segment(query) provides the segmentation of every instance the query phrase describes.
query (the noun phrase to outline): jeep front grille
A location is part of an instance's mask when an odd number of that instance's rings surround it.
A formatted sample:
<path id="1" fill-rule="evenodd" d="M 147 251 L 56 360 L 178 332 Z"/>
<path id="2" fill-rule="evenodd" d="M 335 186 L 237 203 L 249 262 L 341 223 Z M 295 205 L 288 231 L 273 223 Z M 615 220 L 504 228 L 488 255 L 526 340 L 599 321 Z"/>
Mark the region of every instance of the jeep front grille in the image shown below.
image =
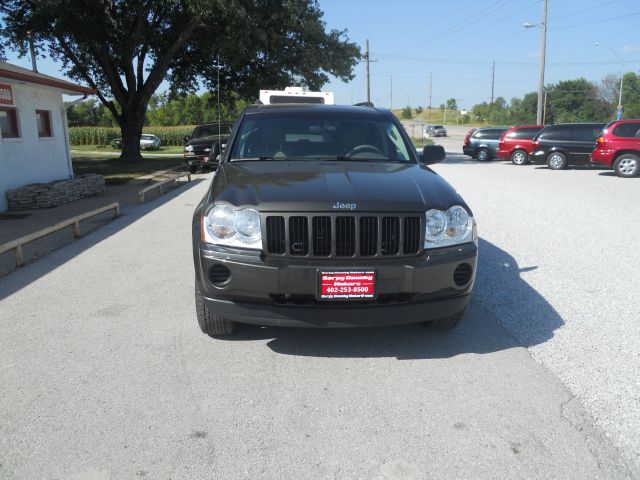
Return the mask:
<path id="1" fill-rule="evenodd" d="M 267 254 L 300 257 L 330 258 L 334 257 L 349 258 L 389 256 L 417 255 L 422 253 L 424 234 L 423 217 L 415 214 L 391 215 L 342 215 L 338 214 L 324 215 L 310 215 L 283 214 L 279 215 L 266 215 L 263 219 L 263 231 L 265 235 L 265 246 Z"/>

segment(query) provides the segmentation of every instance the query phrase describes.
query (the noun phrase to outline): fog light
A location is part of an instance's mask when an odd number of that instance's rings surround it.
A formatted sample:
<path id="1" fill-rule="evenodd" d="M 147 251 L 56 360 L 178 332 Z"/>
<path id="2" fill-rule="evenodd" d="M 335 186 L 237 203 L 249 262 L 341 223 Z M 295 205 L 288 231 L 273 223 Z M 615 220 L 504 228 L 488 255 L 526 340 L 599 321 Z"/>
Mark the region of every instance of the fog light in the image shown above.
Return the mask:
<path id="1" fill-rule="evenodd" d="M 209 273 L 209 278 L 212 283 L 217 286 L 221 286 L 229 282 L 231 277 L 231 273 L 228 268 L 221 264 L 217 264 L 210 268 Z"/>
<path id="2" fill-rule="evenodd" d="M 453 274 L 453 279 L 455 284 L 460 287 L 465 285 L 471 280 L 473 270 L 470 264 L 464 263 L 457 266 Z"/>

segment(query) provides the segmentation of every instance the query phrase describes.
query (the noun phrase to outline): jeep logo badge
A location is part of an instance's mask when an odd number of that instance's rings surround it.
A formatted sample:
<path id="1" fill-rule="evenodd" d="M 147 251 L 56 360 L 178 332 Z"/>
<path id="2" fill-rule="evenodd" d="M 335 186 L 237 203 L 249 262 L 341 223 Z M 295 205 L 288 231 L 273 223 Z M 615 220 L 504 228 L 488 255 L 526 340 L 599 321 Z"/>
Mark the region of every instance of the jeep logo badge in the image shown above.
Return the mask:
<path id="1" fill-rule="evenodd" d="M 358 207 L 356 203 L 345 203 L 337 202 L 333 205 L 333 209 L 348 210 L 354 210 Z"/>

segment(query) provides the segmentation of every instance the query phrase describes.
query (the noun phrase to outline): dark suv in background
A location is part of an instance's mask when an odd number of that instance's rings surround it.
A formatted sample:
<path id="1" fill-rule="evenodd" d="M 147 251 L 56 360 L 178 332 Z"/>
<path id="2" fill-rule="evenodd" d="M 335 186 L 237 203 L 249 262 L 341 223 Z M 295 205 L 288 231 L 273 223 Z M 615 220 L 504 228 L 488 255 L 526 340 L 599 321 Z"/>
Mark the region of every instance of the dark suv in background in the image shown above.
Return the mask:
<path id="1" fill-rule="evenodd" d="M 198 167 L 205 169 L 213 169 L 217 168 L 217 156 L 211 156 L 212 150 L 218 155 L 227 141 L 233 124 L 229 122 L 221 122 L 219 126 L 217 123 L 211 124 L 203 124 L 196 127 L 190 137 L 185 137 L 184 152 L 184 160 L 186 165 L 191 173 L 195 173 Z"/>
<path id="2" fill-rule="evenodd" d="M 561 124 L 546 126 L 533 140 L 533 151 L 530 157 L 531 163 L 542 164 L 546 163 L 549 168 L 553 170 L 563 169 L 570 165 L 589 165 L 591 153 L 596 145 L 596 141 L 605 124 L 601 123 L 575 123 L 573 124 Z"/>
<path id="3" fill-rule="evenodd" d="M 463 153 L 479 161 L 487 161 L 496 158 L 498 149 L 499 141 L 502 136 L 508 129 L 503 127 L 504 128 L 480 128 L 474 131 L 463 146 Z"/>

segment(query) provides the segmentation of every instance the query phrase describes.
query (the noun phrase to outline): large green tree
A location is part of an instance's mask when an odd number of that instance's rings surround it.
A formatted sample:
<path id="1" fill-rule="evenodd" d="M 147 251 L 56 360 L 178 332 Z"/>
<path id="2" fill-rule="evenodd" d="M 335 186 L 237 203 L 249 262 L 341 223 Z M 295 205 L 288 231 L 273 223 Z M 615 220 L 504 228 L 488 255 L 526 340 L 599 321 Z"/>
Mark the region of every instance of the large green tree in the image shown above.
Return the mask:
<path id="1" fill-rule="evenodd" d="M 360 57 L 359 47 L 348 41 L 345 31 L 327 30 L 316 0 L 0 0 L 0 15 L 4 16 L 4 26 L 0 31 L 0 44 L 12 45 L 24 56 L 29 33 L 33 38 L 37 51 L 62 62 L 67 75 L 96 89 L 98 98 L 109 110 L 121 128 L 123 140 L 122 159 L 140 160 L 139 141 L 151 97 L 164 80 L 168 80 L 173 93 L 185 93 L 203 86 L 213 91 L 217 90 L 219 73 L 221 93 L 232 91 L 246 97 L 256 97 L 260 88 L 280 88 L 290 85 L 303 85 L 317 90 L 333 75 L 345 81 L 353 78 L 353 68 Z"/>

